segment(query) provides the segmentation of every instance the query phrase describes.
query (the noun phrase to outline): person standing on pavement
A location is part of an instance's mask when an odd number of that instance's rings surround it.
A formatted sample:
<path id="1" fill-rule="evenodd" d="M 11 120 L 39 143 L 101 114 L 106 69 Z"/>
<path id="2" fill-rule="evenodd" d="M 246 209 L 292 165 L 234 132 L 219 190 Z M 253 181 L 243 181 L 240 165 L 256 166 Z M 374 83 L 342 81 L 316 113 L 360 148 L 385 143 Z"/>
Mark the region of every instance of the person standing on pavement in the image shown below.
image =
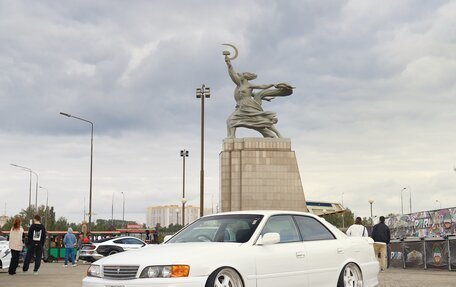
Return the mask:
<path id="1" fill-rule="evenodd" d="M 9 242 L 9 247 L 11 251 L 11 258 L 10 265 L 8 271 L 9 274 L 12 275 L 16 274 L 16 270 L 18 266 L 20 252 L 22 252 L 23 246 L 23 235 L 24 231 L 21 225 L 21 218 L 17 216 L 14 220 L 12 230 L 11 228 Z"/>
<path id="2" fill-rule="evenodd" d="M 347 235 L 351 237 L 368 237 L 368 232 L 366 228 L 362 225 L 362 221 L 361 217 L 357 217 L 354 224 L 350 226 L 346 232 Z"/>
<path id="3" fill-rule="evenodd" d="M 69 227 L 67 233 L 64 237 L 63 241 L 65 248 L 65 262 L 63 266 L 63 267 L 67 267 L 69 259 L 71 260 L 73 268 L 75 266 L 76 266 L 74 250 L 75 246 L 76 246 L 77 240 L 75 236 L 71 227 Z"/>
<path id="4" fill-rule="evenodd" d="M 43 248 L 45 242 L 46 236 L 46 231 L 45 227 L 41 223 L 41 218 L 39 215 L 35 215 L 33 220 L 33 224 L 29 227 L 27 238 L 27 253 L 24 261 L 23 268 L 23 272 L 27 272 L 29 268 L 30 262 L 33 255 L 35 255 L 34 271 L 34 275 L 38 275 L 38 271 L 40 267 L 42 258 Z"/>
<path id="5" fill-rule="evenodd" d="M 76 247 L 77 245 L 77 250 L 75 262 L 78 263 L 81 250 L 82 250 L 83 240 L 83 235 L 81 232 L 78 237 Z"/>
<path id="6" fill-rule="evenodd" d="M 389 227 L 385 223 L 385 217 L 380 215 L 380 222 L 373 227 L 371 238 L 372 237 L 374 241 L 374 251 L 380 263 L 381 272 L 386 270 L 387 266 L 387 246 L 390 242 L 390 231 Z"/>

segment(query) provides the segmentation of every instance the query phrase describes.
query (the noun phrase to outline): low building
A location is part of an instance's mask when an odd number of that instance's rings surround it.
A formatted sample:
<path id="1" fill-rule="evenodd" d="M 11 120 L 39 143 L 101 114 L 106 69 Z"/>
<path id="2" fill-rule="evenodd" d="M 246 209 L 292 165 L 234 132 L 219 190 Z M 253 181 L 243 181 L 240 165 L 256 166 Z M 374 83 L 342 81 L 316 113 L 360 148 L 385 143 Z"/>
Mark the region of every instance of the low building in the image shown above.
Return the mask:
<path id="1" fill-rule="evenodd" d="M 5 215 L 1 215 L 3 216 L 0 216 L 0 228 L 2 227 L 8 222 L 9 218 L 9 217 Z"/>
<path id="2" fill-rule="evenodd" d="M 146 225 L 149 227 L 154 227 L 158 224 L 163 227 L 167 227 L 171 224 L 175 225 L 178 224 L 182 225 L 182 206 L 176 205 L 167 205 L 165 206 L 151 206 L 146 209 Z M 191 223 L 199 218 L 200 208 L 196 206 L 188 205 L 185 208 L 185 225 Z M 212 213 L 211 209 L 205 209 L 205 215 Z"/>
<path id="3" fill-rule="evenodd" d="M 330 214 L 338 213 L 342 213 L 346 210 L 345 209 L 340 203 L 336 203 L 315 201 L 306 201 L 307 209 L 308 207 L 309 212 L 319 216 Z"/>

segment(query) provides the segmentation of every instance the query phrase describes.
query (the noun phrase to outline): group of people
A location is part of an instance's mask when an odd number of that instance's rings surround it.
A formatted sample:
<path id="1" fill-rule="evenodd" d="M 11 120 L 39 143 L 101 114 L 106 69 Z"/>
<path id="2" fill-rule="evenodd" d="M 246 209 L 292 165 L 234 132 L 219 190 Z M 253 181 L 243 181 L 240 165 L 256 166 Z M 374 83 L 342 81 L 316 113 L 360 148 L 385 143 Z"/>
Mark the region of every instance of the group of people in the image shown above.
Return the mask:
<path id="1" fill-rule="evenodd" d="M 43 253 L 43 248 L 46 237 L 46 230 L 43 224 L 41 224 L 41 217 L 38 215 L 34 215 L 33 222 L 28 231 L 27 238 L 27 251 L 22 268 L 23 272 L 27 272 L 33 255 L 35 258 L 34 269 L 33 271 L 36 276 L 40 267 Z M 10 232 L 9 245 L 11 252 L 11 260 L 8 272 L 11 275 L 15 275 L 19 262 L 19 257 L 24 247 L 23 238 L 24 231 L 21 225 L 21 221 L 20 217 L 16 217 L 13 222 L 13 226 Z"/>
<path id="2" fill-rule="evenodd" d="M 380 264 L 381 271 L 384 271 L 387 267 L 387 246 L 390 242 L 390 231 L 389 227 L 385 223 L 385 219 L 384 215 L 379 217 L 380 222 L 373 226 L 372 232 L 370 236 L 374 241 L 374 250 L 375 254 L 379 260 Z M 362 219 L 359 217 L 357 217 L 354 224 L 347 229 L 346 233 L 348 236 L 361 237 L 368 237 L 369 235 L 366 227 L 362 225 Z"/>
<path id="3" fill-rule="evenodd" d="M 35 260 L 33 272 L 36 276 L 40 267 L 43 254 L 44 246 L 47 234 L 46 230 L 43 224 L 41 224 L 41 218 L 39 215 L 35 215 L 33 219 L 33 223 L 30 227 L 27 234 L 26 243 L 27 251 L 22 268 L 23 272 L 27 272 L 32 258 L 34 255 Z M 9 247 L 11 251 L 11 262 L 8 270 L 8 274 L 15 275 L 19 262 L 20 253 L 21 253 L 24 247 L 24 230 L 21 225 L 21 217 L 15 217 L 12 228 L 10 232 L 9 243 Z M 79 251 L 83 243 L 82 235 L 77 239 L 73 232 L 72 228 L 70 227 L 64 237 L 63 241 L 65 248 L 65 260 L 64 267 L 68 267 L 68 262 L 72 262 L 72 266 L 76 266 L 77 258 L 73 248 L 77 247 Z"/>

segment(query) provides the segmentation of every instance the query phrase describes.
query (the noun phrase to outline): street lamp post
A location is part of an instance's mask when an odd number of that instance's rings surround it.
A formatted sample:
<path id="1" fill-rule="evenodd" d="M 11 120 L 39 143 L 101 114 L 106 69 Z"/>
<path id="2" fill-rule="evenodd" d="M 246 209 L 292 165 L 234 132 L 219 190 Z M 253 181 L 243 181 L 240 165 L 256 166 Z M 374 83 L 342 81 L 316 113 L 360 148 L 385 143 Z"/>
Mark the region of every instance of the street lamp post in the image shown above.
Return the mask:
<path id="1" fill-rule="evenodd" d="M 37 179 L 36 184 L 36 197 L 35 206 L 38 211 L 37 205 L 38 183 L 38 174 L 36 173 L 31 169 L 30 168 L 11 163 L 10 165 L 17 167 L 29 172 L 30 173 L 29 188 L 29 204 L 28 206 L 29 212 L 32 212 L 31 207 L 31 193 L 32 177 L 32 173 L 36 175 Z"/>
<path id="2" fill-rule="evenodd" d="M 40 186 L 39 187 L 40 189 L 44 189 L 46 192 L 46 201 L 45 218 L 45 227 L 47 231 L 48 228 L 48 189 L 44 187 Z"/>
<path id="3" fill-rule="evenodd" d="M 124 218 L 125 212 L 125 197 L 124 192 L 121 192 L 121 193 L 123 197 L 123 207 L 122 211 L 123 209 L 122 214 L 122 223 L 126 229 L 125 218 L 124 220 L 125 216 Z"/>
<path id="4" fill-rule="evenodd" d="M 375 201 L 371 199 L 369 200 L 368 201 L 370 205 L 370 211 L 371 221 L 373 221 L 373 211 L 372 206 L 374 202 Z"/>
<path id="5" fill-rule="evenodd" d="M 345 212 L 345 208 L 342 213 L 342 228 L 345 228 L 345 220 L 344 216 Z M 343 191 L 341 195 L 342 199 L 342 206 L 344 206 L 344 193 Z"/>
<path id="6" fill-rule="evenodd" d="M 38 204 L 37 206 L 38 199 L 37 201 L 38 195 L 38 179 L 39 181 L 38 174 L 36 172 L 32 171 L 31 171 L 34 175 L 35 173 L 36 179 L 36 185 L 35 190 L 36 188 L 35 203 L 35 207 L 37 213 L 38 211 Z"/>
<path id="7" fill-rule="evenodd" d="M 442 209 L 442 205 L 440 201 L 438 200 L 436 200 L 437 204 L 438 202 L 439 204 L 440 209 Z"/>
<path id="8" fill-rule="evenodd" d="M 89 219 L 88 230 L 89 232 L 91 228 L 92 216 L 92 177 L 93 157 L 93 132 L 94 126 L 92 122 L 88 120 L 78 117 L 71 115 L 67 113 L 60 112 L 61 115 L 80 120 L 89 123 L 91 126 L 91 147 L 90 166 L 90 178 L 89 197 Z"/>
<path id="9" fill-rule="evenodd" d="M 113 214 L 114 206 L 113 208 L 114 204 L 114 191 L 112 195 L 112 199 L 111 214 L 111 225 L 114 229 L 114 223 Z"/>
<path id="10" fill-rule="evenodd" d="M 196 89 L 196 98 L 201 98 L 201 160 L 200 183 L 200 216 L 201 218 L 204 214 L 204 99 L 206 98 L 210 98 L 210 88 L 205 86 L 204 83 L 201 87 Z"/>
<path id="11" fill-rule="evenodd" d="M 405 186 L 401 191 L 401 214 L 403 215 L 404 214 L 403 205 L 403 191 L 407 189 Z"/>
<path id="12" fill-rule="evenodd" d="M 185 205 L 186 201 L 185 194 L 185 158 L 189 156 L 189 151 L 188 151 L 184 149 L 180 151 L 180 155 L 183 159 L 183 182 L 182 201 L 182 226 L 185 226 Z"/>
<path id="13" fill-rule="evenodd" d="M 410 215 L 412 212 L 412 196 L 410 186 L 408 190 L 409 192 L 409 201 Z"/>

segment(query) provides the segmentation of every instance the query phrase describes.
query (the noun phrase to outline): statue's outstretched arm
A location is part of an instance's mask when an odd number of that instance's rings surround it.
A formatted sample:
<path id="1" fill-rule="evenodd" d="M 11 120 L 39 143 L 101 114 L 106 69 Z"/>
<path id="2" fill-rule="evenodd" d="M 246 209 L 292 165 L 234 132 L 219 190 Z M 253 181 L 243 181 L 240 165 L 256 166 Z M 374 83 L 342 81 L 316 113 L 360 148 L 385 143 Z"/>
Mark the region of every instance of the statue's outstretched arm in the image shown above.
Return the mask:
<path id="1" fill-rule="evenodd" d="M 275 85 L 276 89 L 264 89 L 261 91 L 254 94 L 254 100 L 259 103 L 261 104 L 261 101 L 264 100 L 270 101 L 272 99 L 276 97 L 282 97 L 291 95 L 293 92 L 293 87 L 287 84 L 282 83 L 280 84 Z"/>
<path id="2" fill-rule="evenodd" d="M 229 57 L 227 56 L 225 56 L 225 61 L 227 65 L 228 69 L 228 72 L 232 80 L 235 84 L 239 86 L 241 81 L 239 76 L 235 71 L 231 63 L 231 61 Z"/>
<path id="3" fill-rule="evenodd" d="M 267 84 L 263 85 L 251 85 L 251 88 L 254 89 L 268 89 L 275 86 L 273 85 L 275 84 Z"/>

